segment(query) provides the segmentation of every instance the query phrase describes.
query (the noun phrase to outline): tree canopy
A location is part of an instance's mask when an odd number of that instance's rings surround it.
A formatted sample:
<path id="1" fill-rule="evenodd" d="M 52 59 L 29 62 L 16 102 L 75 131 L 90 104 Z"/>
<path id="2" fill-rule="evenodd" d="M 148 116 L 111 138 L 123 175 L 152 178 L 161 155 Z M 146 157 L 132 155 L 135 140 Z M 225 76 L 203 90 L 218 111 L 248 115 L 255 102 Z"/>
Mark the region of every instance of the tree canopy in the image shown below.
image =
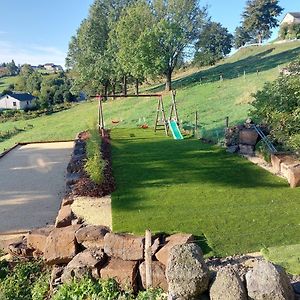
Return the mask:
<path id="1" fill-rule="evenodd" d="M 263 40 L 269 38 L 271 35 L 271 30 L 276 27 L 279 23 L 277 18 L 283 10 L 283 8 L 279 6 L 279 0 L 247 0 L 246 6 L 242 15 L 242 27 L 244 31 L 248 34 L 250 39 L 256 39 L 257 43 L 262 43 Z"/>

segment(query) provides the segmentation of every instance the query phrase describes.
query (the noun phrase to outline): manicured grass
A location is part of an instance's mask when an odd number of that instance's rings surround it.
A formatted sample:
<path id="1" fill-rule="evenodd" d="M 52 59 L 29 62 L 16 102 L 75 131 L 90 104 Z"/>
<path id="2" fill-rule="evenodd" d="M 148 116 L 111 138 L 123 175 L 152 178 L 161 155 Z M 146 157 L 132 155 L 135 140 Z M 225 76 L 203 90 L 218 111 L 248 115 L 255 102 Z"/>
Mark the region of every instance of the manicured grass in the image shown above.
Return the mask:
<path id="1" fill-rule="evenodd" d="M 143 234 L 145 229 L 149 228 L 155 232 L 183 232 L 192 233 L 199 237 L 206 253 L 224 255 L 257 251 L 264 247 L 294 244 L 300 242 L 300 226 L 299 222 L 300 204 L 299 200 L 300 189 L 289 189 L 287 182 L 267 172 L 244 159 L 234 155 L 227 154 L 223 149 L 202 143 L 198 140 L 190 139 L 179 141 L 175 141 L 160 134 L 155 134 L 150 130 L 135 129 L 129 130 L 112 130 L 113 146 L 113 168 L 117 186 L 117 190 L 113 194 L 112 202 L 113 212 L 113 230 Z"/>
<path id="2" fill-rule="evenodd" d="M 290 274 L 299 275 L 300 273 L 300 244 L 297 244 L 293 245 L 275 247 L 272 247 L 265 249 L 262 250 L 262 252 L 266 259 L 267 259 L 276 264 L 280 265 L 286 269 Z"/>

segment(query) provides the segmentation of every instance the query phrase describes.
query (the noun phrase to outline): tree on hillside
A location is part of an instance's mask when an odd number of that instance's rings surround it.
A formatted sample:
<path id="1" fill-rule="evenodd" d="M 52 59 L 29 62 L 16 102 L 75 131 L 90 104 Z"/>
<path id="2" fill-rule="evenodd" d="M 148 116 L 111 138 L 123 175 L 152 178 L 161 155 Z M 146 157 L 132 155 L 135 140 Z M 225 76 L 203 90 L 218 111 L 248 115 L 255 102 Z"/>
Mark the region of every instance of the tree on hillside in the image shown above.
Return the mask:
<path id="1" fill-rule="evenodd" d="M 128 0 L 95 0 L 90 8 L 88 17 L 82 22 L 77 32 L 76 36 L 72 37 L 69 47 L 68 56 L 66 60 L 68 67 L 75 68 L 79 75 L 76 82 L 79 87 L 84 89 L 91 94 L 100 93 L 107 94 L 110 81 L 111 69 L 111 64 L 114 58 L 111 51 L 109 51 L 109 35 L 111 28 L 118 19 L 122 10 L 130 1 Z"/>
<path id="2" fill-rule="evenodd" d="M 194 46 L 197 39 L 207 20 L 206 8 L 200 7 L 199 0 L 153 0 L 153 11 L 155 19 L 155 23 L 153 27 L 145 31 L 141 38 L 142 52 L 141 59 L 146 71 L 150 75 L 164 75 L 166 79 L 166 90 L 171 90 L 172 86 L 171 81 L 173 72 L 184 52 L 189 47 Z"/>
<path id="3" fill-rule="evenodd" d="M 237 49 L 243 46 L 252 39 L 249 33 L 241 26 L 240 26 L 235 29 L 234 38 L 234 47 Z"/>
<path id="4" fill-rule="evenodd" d="M 209 22 L 204 28 L 202 32 L 196 45 L 196 51 L 194 59 L 195 63 L 202 66 L 215 64 L 217 61 L 223 58 L 228 54 L 229 54 L 232 48 L 233 35 L 229 33 L 227 28 L 223 27 L 222 24 L 215 22 Z"/>
<path id="5" fill-rule="evenodd" d="M 19 71 L 19 69 L 16 65 L 13 59 L 11 62 L 6 64 L 6 66 L 9 72 L 9 75 L 12 76 L 17 75 Z"/>
<path id="6" fill-rule="evenodd" d="M 271 29 L 279 25 L 277 18 L 284 9 L 278 5 L 279 1 L 277 0 L 248 0 L 244 11 L 242 15 L 243 19 L 242 26 L 245 30 L 252 38 L 256 38 L 257 42 L 261 44 L 264 39 L 271 37 Z"/>
<path id="7" fill-rule="evenodd" d="M 141 36 L 145 31 L 153 26 L 154 22 L 154 17 L 150 7 L 146 1 L 138 1 L 126 9 L 120 18 L 114 29 L 113 33 L 115 37 L 110 39 L 116 42 L 116 54 L 118 63 L 122 66 L 124 71 L 134 77 L 136 81 L 136 94 L 138 94 L 138 90 L 139 82 L 144 80 L 145 74 L 145 68 L 141 58 L 142 53 L 141 50 Z"/>

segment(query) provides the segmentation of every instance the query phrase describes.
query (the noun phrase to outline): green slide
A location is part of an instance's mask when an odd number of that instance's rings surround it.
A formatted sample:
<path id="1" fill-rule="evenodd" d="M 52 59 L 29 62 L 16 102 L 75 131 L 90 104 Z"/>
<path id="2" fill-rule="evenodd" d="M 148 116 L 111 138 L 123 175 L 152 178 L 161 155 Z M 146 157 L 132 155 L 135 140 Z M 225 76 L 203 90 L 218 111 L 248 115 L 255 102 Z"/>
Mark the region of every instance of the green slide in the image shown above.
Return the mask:
<path id="1" fill-rule="evenodd" d="M 174 120 L 169 120 L 169 126 L 172 133 L 174 139 L 178 140 L 183 139 L 183 137 L 179 129 L 176 121 Z"/>

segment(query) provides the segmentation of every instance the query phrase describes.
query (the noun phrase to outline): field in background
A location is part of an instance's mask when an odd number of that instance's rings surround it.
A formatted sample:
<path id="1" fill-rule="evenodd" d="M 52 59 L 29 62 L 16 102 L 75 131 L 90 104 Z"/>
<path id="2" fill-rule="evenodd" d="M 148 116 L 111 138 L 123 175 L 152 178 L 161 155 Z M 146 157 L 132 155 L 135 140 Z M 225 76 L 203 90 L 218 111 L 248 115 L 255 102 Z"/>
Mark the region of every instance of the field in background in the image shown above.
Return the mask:
<path id="1" fill-rule="evenodd" d="M 252 94 L 262 87 L 266 81 L 275 79 L 278 75 L 281 67 L 300 55 L 300 42 L 278 45 L 256 46 L 242 49 L 232 56 L 214 67 L 197 71 L 186 70 L 181 75 L 177 73 L 173 86 L 177 91 L 178 110 L 180 119 L 186 128 L 192 127 L 194 122 L 194 112 L 198 110 L 202 136 L 216 140 L 222 137 L 224 126 L 224 119 L 228 116 L 231 124 L 242 122 L 247 118 L 251 106 Z M 72 139 L 78 131 L 85 129 L 87 125 L 97 121 L 97 103 L 82 103 L 69 110 L 39 118 L 26 121 L 9 122 L 0 124 L 0 131 L 14 130 L 14 127 L 24 131 L 19 131 L 8 139 L 0 143 L 0 151 L 11 146 L 20 141 L 32 141 L 62 139 Z M 154 126 L 156 110 L 156 99 L 152 98 L 131 98 L 107 101 L 104 105 L 105 122 L 107 127 L 113 127 L 112 120 L 121 122 L 116 127 L 133 128 L 145 122 L 150 126 Z M 148 87 L 147 92 L 159 92 L 163 91 L 163 85 L 157 85 L 152 87 Z M 168 115 L 171 97 L 168 92 L 164 97 L 165 107 Z M 220 82 L 220 74 L 224 79 Z M 247 74 L 244 79 L 244 70 Z"/>
<path id="2" fill-rule="evenodd" d="M 4 90 L 8 88 L 10 84 L 14 84 L 16 81 L 18 77 L 19 76 L 12 76 L 10 77 L 4 77 L 0 78 L 0 93 Z"/>

